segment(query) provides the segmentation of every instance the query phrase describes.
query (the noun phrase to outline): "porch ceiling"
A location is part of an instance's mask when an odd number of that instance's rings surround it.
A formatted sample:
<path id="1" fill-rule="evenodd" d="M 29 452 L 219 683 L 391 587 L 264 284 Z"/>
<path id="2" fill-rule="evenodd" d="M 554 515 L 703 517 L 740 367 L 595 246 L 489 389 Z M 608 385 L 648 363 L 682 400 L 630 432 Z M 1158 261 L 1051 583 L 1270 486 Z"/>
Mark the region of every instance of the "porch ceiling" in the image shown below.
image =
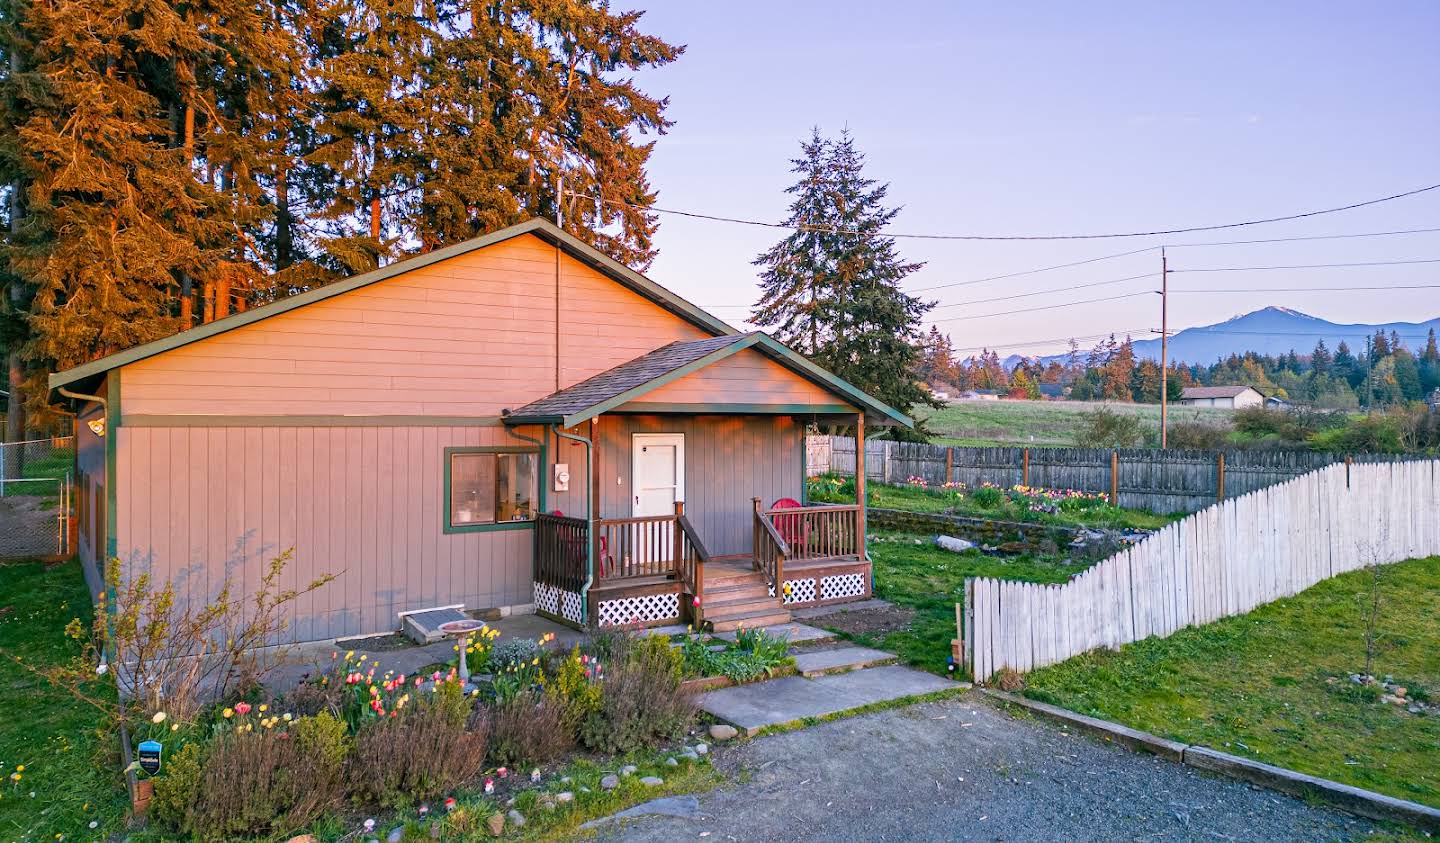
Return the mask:
<path id="1" fill-rule="evenodd" d="M 818 386 L 835 399 L 834 403 L 807 406 L 773 405 L 785 412 L 835 414 L 854 407 L 863 408 L 871 424 L 913 426 L 913 422 L 904 414 L 875 399 L 764 334 L 756 333 L 674 342 L 505 414 L 505 424 L 559 424 L 567 427 L 631 403 L 654 390 L 751 348 L 798 376 Z M 683 405 L 686 412 L 738 412 L 736 405 L 719 398 L 713 403 Z M 781 411 L 756 404 L 750 412 Z M 649 411 L 660 409 L 646 405 Z"/>

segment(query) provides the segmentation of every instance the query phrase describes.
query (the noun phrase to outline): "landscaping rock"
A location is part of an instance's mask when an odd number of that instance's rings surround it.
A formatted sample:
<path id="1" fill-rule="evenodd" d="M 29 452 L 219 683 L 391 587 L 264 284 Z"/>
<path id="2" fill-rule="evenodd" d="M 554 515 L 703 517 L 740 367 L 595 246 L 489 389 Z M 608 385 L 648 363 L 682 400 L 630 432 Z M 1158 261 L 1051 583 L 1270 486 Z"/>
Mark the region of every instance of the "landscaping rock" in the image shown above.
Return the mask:
<path id="1" fill-rule="evenodd" d="M 738 733 L 734 727 L 727 724 L 715 724 L 709 727 L 708 734 L 713 740 L 720 741 L 730 740 L 736 737 Z"/>
<path id="2" fill-rule="evenodd" d="M 682 753 L 682 757 L 690 761 L 694 762 L 699 760 L 699 755 L 692 749 L 687 749 Z"/>
<path id="3" fill-rule="evenodd" d="M 506 818 L 503 814 L 496 812 L 487 819 L 487 827 L 491 835 L 495 837 L 500 837 L 504 830 Z"/>
<path id="4" fill-rule="evenodd" d="M 697 744 L 693 748 L 694 752 L 699 755 L 707 755 L 709 751 L 709 747 L 708 744 L 702 742 Z"/>
<path id="5" fill-rule="evenodd" d="M 517 810 L 512 809 L 508 813 L 507 817 L 510 825 L 516 828 L 524 827 L 526 821 L 525 817 Z"/>
<path id="6" fill-rule="evenodd" d="M 676 767 L 679 763 L 676 758 L 672 756 L 666 759 L 666 766 Z"/>
<path id="7" fill-rule="evenodd" d="M 316 839 L 313 835 L 307 834 L 302 834 L 289 839 L 286 843 L 317 843 Z M 97 827 L 98 823 L 90 825 L 93 828 Z"/>
<path id="8" fill-rule="evenodd" d="M 619 784 L 619 776 L 613 774 L 609 774 L 600 779 L 600 786 L 602 789 L 607 791 L 615 789 Z"/>
<path id="9" fill-rule="evenodd" d="M 639 770 L 635 765 L 626 765 L 621 768 L 621 774 L 627 776 L 633 775 Z"/>
<path id="10" fill-rule="evenodd" d="M 956 553 L 962 553 L 976 547 L 975 543 L 962 538 L 945 535 L 938 535 L 934 541 L 935 545 L 941 549 Z"/>
<path id="11" fill-rule="evenodd" d="M 558 803 L 568 803 L 574 801 L 574 793 L 569 791 L 564 791 L 555 795 L 555 801 Z"/>
<path id="12" fill-rule="evenodd" d="M 401 843 L 404 837 L 404 826 L 398 826 L 391 829 L 386 838 L 386 843 Z"/>
<path id="13" fill-rule="evenodd" d="M 659 786 L 664 783 L 662 778 L 654 776 L 645 776 L 640 779 L 641 783 L 647 786 Z"/>

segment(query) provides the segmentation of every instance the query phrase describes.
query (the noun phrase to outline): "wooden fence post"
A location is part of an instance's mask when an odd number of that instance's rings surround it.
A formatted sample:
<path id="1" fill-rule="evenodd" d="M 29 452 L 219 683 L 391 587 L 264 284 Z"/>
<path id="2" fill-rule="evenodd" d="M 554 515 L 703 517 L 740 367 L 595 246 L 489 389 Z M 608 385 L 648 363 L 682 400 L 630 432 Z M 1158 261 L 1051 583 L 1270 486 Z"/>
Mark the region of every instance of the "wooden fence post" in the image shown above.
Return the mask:
<path id="1" fill-rule="evenodd" d="M 1111 506 L 1118 506 L 1118 450 L 1112 449 L 1110 469 L 1110 502 Z"/>
<path id="2" fill-rule="evenodd" d="M 1028 487 L 1030 484 L 1029 478 L 1030 472 L 1030 449 L 1026 448 L 1022 450 L 1022 475 L 1021 484 Z"/>
<path id="3" fill-rule="evenodd" d="M 951 482 L 953 466 L 953 446 L 946 446 L 946 453 L 944 483 Z"/>
<path id="4" fill-rule="evenodd" d="M 1217 453 L 1217 501 L 1223 501 L 1225 498 L 1225 456 L 1224 452 Z"/>

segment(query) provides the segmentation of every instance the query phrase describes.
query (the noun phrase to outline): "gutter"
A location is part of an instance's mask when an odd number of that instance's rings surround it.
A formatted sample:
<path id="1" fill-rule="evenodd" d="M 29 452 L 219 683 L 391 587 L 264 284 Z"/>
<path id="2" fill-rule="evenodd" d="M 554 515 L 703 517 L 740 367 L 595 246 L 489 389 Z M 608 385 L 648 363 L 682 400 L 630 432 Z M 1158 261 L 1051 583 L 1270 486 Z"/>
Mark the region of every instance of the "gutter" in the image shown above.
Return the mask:
<path id="1" fill-rule="evenodd" d="M 586 500 L 587 504 L 586 579 L 581 588 L 580 599 L 581 622 L 583 627 L 588 623 L 588 593 L 593 584 L 595 563 L 594 555 L 596 522 L 594 492 L 594 442 L 586 437 L 565 432 L 556 424 L 551 424 L 550 428 L 558 437 L 581 443 L 586 447 Z"/>

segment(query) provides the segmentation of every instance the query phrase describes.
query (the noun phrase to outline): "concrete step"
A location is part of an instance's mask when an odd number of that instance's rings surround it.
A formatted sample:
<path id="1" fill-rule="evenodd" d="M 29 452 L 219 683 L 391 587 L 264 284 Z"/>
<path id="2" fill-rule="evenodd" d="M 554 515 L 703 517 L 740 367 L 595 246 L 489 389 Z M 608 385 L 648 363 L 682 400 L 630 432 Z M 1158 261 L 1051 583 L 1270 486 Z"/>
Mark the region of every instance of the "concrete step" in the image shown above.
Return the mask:
<path id="1" fill-rule="evenodd" d="M 706 613 L 706 620 L 711 623 L 714 632 L 727 632 L 736 630 L 743 625 L 746 628 L 764 627 L 788 622 L 790 618 L 790 613 L 784 610 L 776 609 L 760 609 L 752 611 L 741 612 L 717 616 Z"/>
<path id="2" fill-rule="evenodd" d="M 845 646 L 832 649 L 802 651 L 794 654 L 797 671 L 806 677 L 810 678 L 895 663 L 898 659 L 896 655 L 870 648 L 854 646 Z"/>
<path id="3" fill-rule="evenodd" d="M 714 690 L 702 694 L 696 699 L 701 708 L 723 722 L 731 724 L 751 737 L 768 726 L 794 723 L 809 718 L 842 714 L 879 703 L 942 691 L 959 691 L 969 686 L 899 665 L 888 665 L 810 679 L 799 676 L 790 676 Z"/>

